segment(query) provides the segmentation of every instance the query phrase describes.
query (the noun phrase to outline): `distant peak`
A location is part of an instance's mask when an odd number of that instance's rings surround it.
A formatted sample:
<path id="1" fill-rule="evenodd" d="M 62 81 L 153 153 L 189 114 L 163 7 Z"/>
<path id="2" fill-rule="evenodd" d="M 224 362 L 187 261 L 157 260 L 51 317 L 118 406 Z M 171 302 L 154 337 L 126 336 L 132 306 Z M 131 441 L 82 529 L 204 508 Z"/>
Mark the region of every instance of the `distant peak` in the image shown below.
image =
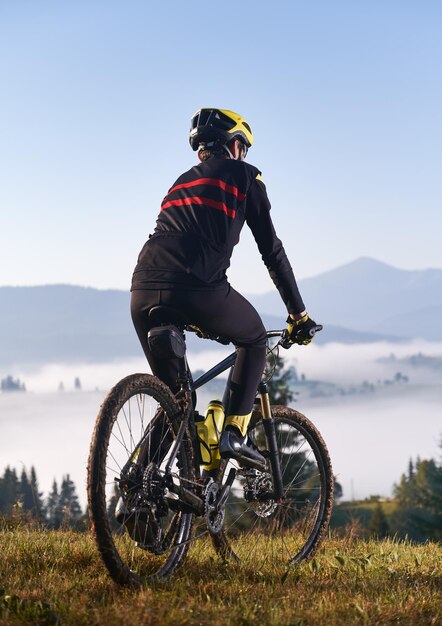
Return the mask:
<path id="1" fill-rule="evenodd" d="M 380 271 L 399 272 L 400 270 L 386 263 L 371 257 L 363 256 L 324 272 L 316 276 L 303 280 L 311 280 L 318 277 L 337 275 L 345 276 L 356 272 L 359 274 L 365 274 Z"/>
<path id="2" fill-rule="evenodd" d="M 393 266 L 382 261 L 380 261 L 372 257 L 362 256 L 347 264 L 340 267 L 344 267 L 348 266 L 362 268 L 379 268 L 398 269 Z"/>

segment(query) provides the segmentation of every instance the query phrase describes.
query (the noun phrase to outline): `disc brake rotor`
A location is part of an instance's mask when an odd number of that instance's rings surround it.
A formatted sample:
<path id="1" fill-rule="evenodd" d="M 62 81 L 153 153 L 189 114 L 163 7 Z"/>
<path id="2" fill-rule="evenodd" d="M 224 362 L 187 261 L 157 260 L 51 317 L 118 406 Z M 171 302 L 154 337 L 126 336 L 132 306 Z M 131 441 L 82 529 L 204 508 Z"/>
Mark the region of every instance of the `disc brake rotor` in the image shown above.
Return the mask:
<path id="1" fill-rule="evenodd" d="M 270 517 L 278 506 L 274 499 L 265 499 L 265 495 L 271 493 L 273 490 L 273 483 L 270 474 L 266 473 L 261 473 L 253 479 L 248 485 L 249 493 L 253 494 L 253 497 L 251 501 L 251 507 L 257 516 L 262 517 Z"/>

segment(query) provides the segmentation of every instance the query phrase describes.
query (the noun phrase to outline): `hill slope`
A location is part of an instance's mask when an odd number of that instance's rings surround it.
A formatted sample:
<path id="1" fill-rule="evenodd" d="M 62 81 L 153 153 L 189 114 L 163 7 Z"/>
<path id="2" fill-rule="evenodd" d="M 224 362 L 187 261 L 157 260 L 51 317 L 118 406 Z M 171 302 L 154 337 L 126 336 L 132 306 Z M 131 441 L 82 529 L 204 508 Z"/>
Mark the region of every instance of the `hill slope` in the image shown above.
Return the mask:
<path id="1" fill-rule="evenodd" d="M 353 262 L 311 278 L 300 281 L 300 289 L 307 307 L 318 321 L 362 332 L 370 332 L 411 338 L 420 337 L 432 340 L 442 340 L 442 270 L 434 269 L 410 271 L 397 269 L 376 260 L 368 258 L 360 258 Z M 283 311 L 277 294 L 270 293 L 260 296 L 252 296 L 251 300 L 262 313 Z"/>
<path id="2" fill-rule="evenodd" d="M 97 361 L 141 355 L 141 349 L 132 326 L 129 308 L 130 292 L 97 289 L 65 285 L 51 285 L 35 287 L 0 287 L 0 366 L 16 363 L 83 360 Z M 308 308 L 317 321 L 325 324 L 325 330 L 316 338 L 318 343 L 334 342 L 353 343 L 421 337 L 433 340 L 442 340 L 442 270 L 405 271 L 396 269 L 372 259 L 365 258 L 312 278 L 300 281 L 300 288 Z M 249 297 L 263 317 L 267 328 L 280 328 L 285 326 L 286 312 L 276 290 L 267 294 Z M 188 342 L 191 350 L 206 350 L 209 343 L 190 336 Z"/>
<path id="3" fill-rule="evenodd" d="M 306 626 L 349 624 L 399 624 L 406 626 L 439 624 L 442 610 L 440 593 L 441 571 L 441 547 L 435 543 L 415 546 L 390 540 L 376 541 L 356 540 L 349 531 L 344 539 L 325 540 L 322 550 L 311 563 L 294 563 L 283 583 L 272 567 L 273 554 L 269 553 L 267 567 L 262 571 L 217 557 L 208 539 L 193 544 L 181 573 L 170 581 L 139 589 L 120 590 L 111 580 L 102 563 L 90 532 L 82 533 L 67 531 L 37 531 L 18 524 L 11 528 L 4 524 L 6 532 L 0 532 L 0 548 L 2 552 L 2 588 L 0 592 L 0 623 L 6 625 L 62 624 L 67 626 L 120 624 L 175 625 L 265 624 L 271 626 L 286 624 L 302 624 Z"/>

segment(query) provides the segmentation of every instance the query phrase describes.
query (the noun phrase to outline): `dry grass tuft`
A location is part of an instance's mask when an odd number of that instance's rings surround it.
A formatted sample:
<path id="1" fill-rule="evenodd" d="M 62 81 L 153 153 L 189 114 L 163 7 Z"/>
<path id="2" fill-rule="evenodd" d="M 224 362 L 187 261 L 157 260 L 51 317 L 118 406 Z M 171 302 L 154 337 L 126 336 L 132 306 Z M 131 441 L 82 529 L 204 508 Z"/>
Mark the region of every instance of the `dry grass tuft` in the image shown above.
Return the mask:
<path id="1" fill-rule="evenodd" d="M 91 534 L 68 531 L 46 531 L 24 526 L 4 527 L 0 532 L 0 552 L 2 556 L 2 574 L 0 588 L 0 625 L 57 624 L 81 626 L 131 624 L 176 626 L 192 624 L 218 626 L 225 624 L 252 625 L 259 623 L 271 626 L 297 625 L 392 624 L 442 624 L 442 549 L 440 545 L 432 544 L 416 546 L 406 542 L 359 540 L 356 533 L 343 539 L 330 539 L 313 561 L 290 568 L 283 581 L 268 572 L 256 572 L 250 567 L 240 567 L 220 561 L 207 541 L 192 548 L 184 567 L 170 581 L 139 591 L 117 588 L 108 576 L 101 562 Z"/>

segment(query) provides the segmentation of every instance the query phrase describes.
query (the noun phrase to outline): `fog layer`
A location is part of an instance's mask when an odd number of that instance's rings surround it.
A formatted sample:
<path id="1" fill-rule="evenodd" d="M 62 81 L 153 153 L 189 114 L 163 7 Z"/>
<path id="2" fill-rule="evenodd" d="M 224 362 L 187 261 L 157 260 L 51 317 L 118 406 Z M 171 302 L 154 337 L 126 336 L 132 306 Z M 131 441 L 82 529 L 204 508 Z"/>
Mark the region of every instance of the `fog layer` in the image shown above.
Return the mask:
<path id="1" fill-rule="evenodd" d="M 368 393 L 320 398 L 303 397 L 292 405 L 311 418 L 321 431 L 328 445 L 336 474 L 343 487 L 345 499 L 366 497 L 372 494 L 391 495 L 393 484 L 407 468 L 409 458 L 439 458 L 438 442 L 442 433 L 442 368 L 413 367 L 405 358 L 419 353 L 441 358 L 442 344 L 414 342 L 405 344 L 336 345 L 297 347 L 282 352 L 287 365 L 294 364 L 299 374 L 305 374 L 307 380 L 321 380 L 342 385 L 358 384 L 365 380 L 374 383 L 374 391 Z M 52 364 L 36 369 L 22 367 L 12 372 L 1 372 L 2 378 L 9 373 L 25 382 L 28 393 L 0 393 L 0 473 L 7 465 L 18 468 L 35 465 L 42 490 L 47 494 L 55 477 L 59 482 L 63 474 L 69 473 L 76 483 L 84 506 L 88 448 L 96 415 L 108 389 L 119 379 L 130 373 L 148 370 L 144 358 L 104 364 Z M 231 351 L 227 349 L 188 355 L 192 370 L 208 369 Z M 407 383 L 386 386 L 383 381 L 391 379 L 398 370 L 408 377 Z M 211 394 L 200 391 L 198 409 L 203 410 Z M 82 390 L 73 392 L 75 378 L 79 378 Z M 389 357 L 394 352 L 395 358 L 379 363 L 378 359 Z M 61 382 L 65 391 L 58 391 Z"/>

